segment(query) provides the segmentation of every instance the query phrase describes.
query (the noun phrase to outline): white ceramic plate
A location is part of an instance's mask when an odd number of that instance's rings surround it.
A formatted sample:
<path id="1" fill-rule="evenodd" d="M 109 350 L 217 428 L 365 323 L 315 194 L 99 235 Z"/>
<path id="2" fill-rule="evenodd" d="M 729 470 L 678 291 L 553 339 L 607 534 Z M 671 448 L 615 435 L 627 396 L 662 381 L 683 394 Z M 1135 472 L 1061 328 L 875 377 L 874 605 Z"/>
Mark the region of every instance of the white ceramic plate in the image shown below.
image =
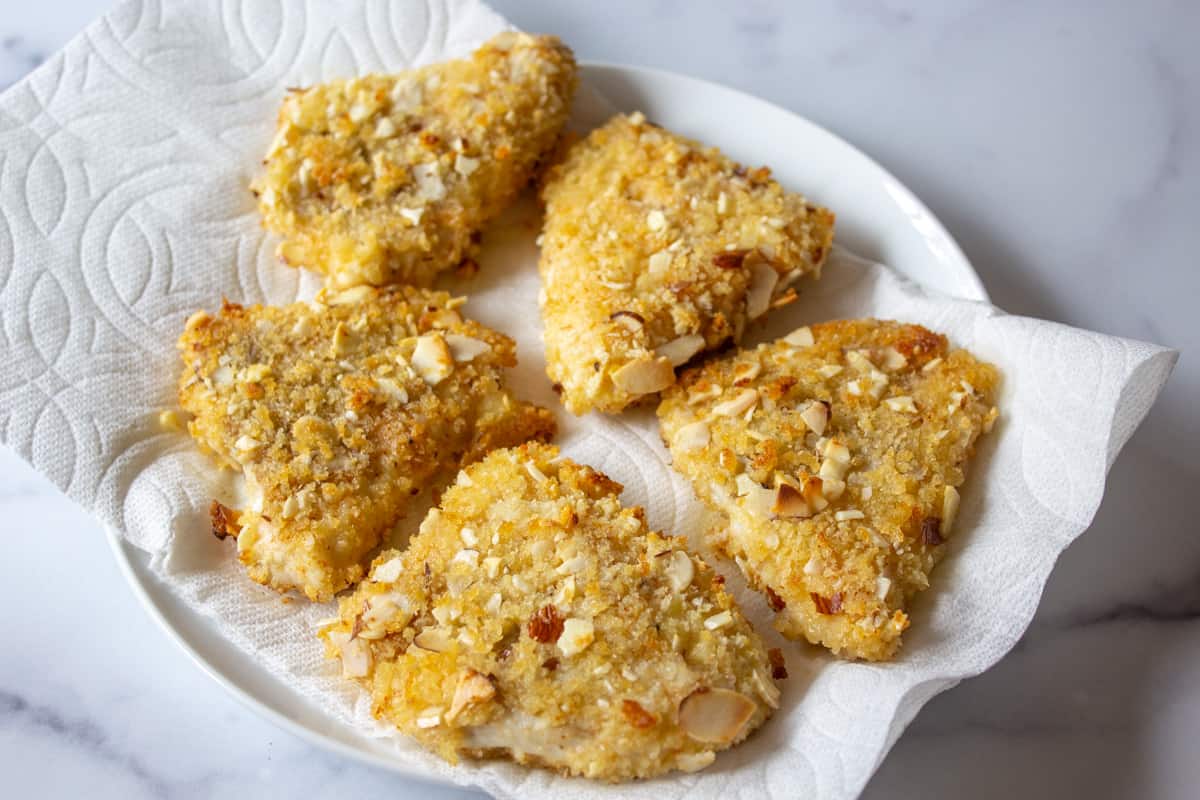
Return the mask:
<path id="1" fill-rule="evenodd" d="M 858 254 L 889 265 L 914 280 L 945 293 L 980 300 L 988 298 L 980 280 L 946 229 L 906 187 L 864 154 L 840 138 L 794 114 L 756 98 L 722 86 L 667 72 L 622 66 L 590 64 L 582 68 L 583 82 L 621 110 L 642 110 L 649 118 L 674 130 L 719 146 L 735 159 L 750 164 L 769 164 L 784 186 L 801 191 L 837 213 L 837 241 Z M 217 633 L 207 620 L 181 603 L 149 568 L 147 555 L 110 532 L 110 545 L 126 578 L 151 615 L 205 672 L 239 700 L 285 729 L 328 749 L 413 777 L 422 778 L 393 759 L 387 746 L 331 719 Z"/>

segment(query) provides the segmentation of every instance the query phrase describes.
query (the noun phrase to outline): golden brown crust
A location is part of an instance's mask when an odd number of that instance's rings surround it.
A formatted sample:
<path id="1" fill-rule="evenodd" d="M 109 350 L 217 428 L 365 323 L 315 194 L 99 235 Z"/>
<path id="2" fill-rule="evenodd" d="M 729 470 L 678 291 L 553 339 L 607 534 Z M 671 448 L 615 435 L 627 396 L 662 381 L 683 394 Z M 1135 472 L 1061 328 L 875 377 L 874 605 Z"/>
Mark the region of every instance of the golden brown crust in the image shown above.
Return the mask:
<path id="1" fill-rule="evenodd" d="M 458 301 L 444 293 L 401 287 L 384 290 L 361 287 L 282 307 L 225 305 L 216 316 L 197 311 L 178 342 L 184 362 L 179 391 L 182 406 L 195 416 L 188 428 L 199 444 L 223 463 L 242 471 L 257 501 L 240 511 L 214 505 L 213 532 L 237 533 L 239 555 L 253 579 L 283 591 L 296 588 L 315 600 L 324 600 L 362 577 L 370 552 L 402 514 L 411 495 L 493 448 L 552 434 L 555 425 L 549 411 L 516 401 L 502 384 L 503 368 L 516 364 L 512 340 L 458 315 Z"/>
<path id="2" fill-rule="evenodd" d="M 267 171 L 254 185 L 267 228 L 285 237 L 278 250 L 284 262 L 325 272 L 334 286 L 400 282 L 427 285 L 440 270 L 451 268 L 473 253 L 475 233 L 506 206 L 529 181 L 542 157 L 551 151 L 566 120 L 577 79 L 572 52 L 556 38 L 508 32 L 494 37 L 466 60 L 451 61 L 393 75 L 375 75 L 333 82 L 289 93 L 280 111 L 278 132 L 265 162 Z"/>
<path id="3" fill-rule="evenodd" d="M 700 769 L 763 722 L 779 700 L 765 648 L 710 568 L 677 540 L 648 530 L 641 508 L 621 508 L 619 485 L 592 469 L 561 458 L 552 446 L 530 444 L 496 452 L 463 471 L 402 554 L 392 550 L 376 558 L 370 578 L 340 604 L 340 620 L 322 631 L 330 656 L 342 659 L 343 673 L 358 680 L 371 691 L 374 713 L 453 762 L 464 756 L 499 756 L 568 773 L 613 780 L 650 776 L 675 769 Z"/>
<path id="4" fill-rule="evenodd" d="M 540 267 L 544 288 L 543 311 L 549 377 L 563 388 L 563 404 L 576 415 L 594 409 L 612 413 L 674 382 L 673 368 L 699 353 L 739 339 L 747 323 L 795 297 L 791 284 L 802 275 L 817 275 L 832 245 L 834 216 L 770 180 L 768 168 L 746 170 L 717 151 L 652 125 L 638 115 L 616 117 L 571 148 L 560 163 L 548 170 L 542 191 L 546 212 Z"/>
<path id="5" fill-rule="evenodd" d="M 657 414 L 676 468 L 690 478 L 700 498 L 730 521 L 709 534 L 714 544 L 736 560 L 753 584 L 767 592 L 783 634 L 819 643 L 844 656 L 876 660 L 892 657 L 909 622 L 905 609 L 910 598 L 923 589 L 951 531 L 966 464 L 981 433 L 989 430 L 997 415 L 994 405 L 999 376 L 995 368 L 960 350 L 950 350 L 944 337 L 919 326 L 869 320 L 824 323 L 800 330 L 783 339 L 688 370 L 666 394 Z"/>

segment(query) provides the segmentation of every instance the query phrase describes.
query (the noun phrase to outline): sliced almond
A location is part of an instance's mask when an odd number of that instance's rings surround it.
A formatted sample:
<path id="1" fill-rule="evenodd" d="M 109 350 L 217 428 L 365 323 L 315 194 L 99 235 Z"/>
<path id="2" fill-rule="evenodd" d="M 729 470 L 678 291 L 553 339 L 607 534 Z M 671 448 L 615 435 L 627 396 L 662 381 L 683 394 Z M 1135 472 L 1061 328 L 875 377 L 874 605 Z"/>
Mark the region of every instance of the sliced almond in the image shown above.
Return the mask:
<path id="1" fill-rule="evenodd" d="M 331 344 L 331 353 L 333 357 L 344 355 L 350 350 L 352 335 L 348 327 L 342 322 L 338 322 L 333 333 Z"/>
<path id="2" fill-rule="evenodd" d="M 845 467 L 834 462 L 826 460 L 821 465 L 818 475 L 823 479 L 842 479 L 845 474 Z"/>
<path id="3" fill-rule="evenodd" d="M 421 336 L 417 339 L 411 362 L 413 367 L 424 381 L 430 385 L 436 385 L 453 371 L 454 358 L 444 337 L 440 334 L 433 333 Z"/>
<path id="4" fill-rule="evenodd" d="M 664 272 L 670 267 L 671 261 L 671 254 L 664 250 L 655 253 L 650 256 L 648 260 L 649 271 L 653 274 Z"/>
<path id="5" fill-rule="evenodd" d="M 538 483 L 543 484 L 548 483 L 549 479 L 534 461 L 524 462 L 525 471 Z"/>
<path id="6" fill-rule="evenodd" d="M 845 445 L 836 440 L 829 440 L 824 445 L 822 454 L 823 460 L 819 473 L 821 478 L 843 479 L 851 459 L 849 450 Z"/>
<path id="7" fill-rule="evenodd" d="M 884 403 L 888 408 L 901 413 L 916 414 L 918 410 L 911 396 L 903 395 L 905 396 L 897 396 L 885 399 Z"/>
<path id="8" fill-rule="evenodd" d="M 461 315 L 453 308 L 439 308 L 432 311 L 427 311 L 422 314 L 420 318 L 420 323 L 424 326 L 434 329 L 446 329 L 464 323 Z M 461 298 L 452 298 L 452 302 Z"/>
<path id="9" fill-rule="evenodd" d="M 829 460 L 841 465 L 849 465 L 851 458 L 850 451 L 846 445 L 836 439 L 829 439 L 824 444 L 822 450 L 822 454 L 825 459 Z"/>
<path id="10" fill-rule="evenodd" d="M 407 403 L 409 399 L 407 391 L 397 382 L 389 378 L 375 378 L 376 387 L 382 394 L 395 399 L 401 403 Z"/>
<path id="11" fill-rule="evenodd" d="M 871 395 L 874 399 L 879 399 L 888 385 L 889 381 L 888 377 L 884 373 L 874 369 L 869 375 L 867 379 L 867 393 Z"/>
<path id="12" fill-rule="evenodd" d="M 805 474 L 801 479 L 801 492 L 804 499 L 814 511 L 819 512 L 828 506 L 826 489 L 826 485 L 829 479 L 824 479 L 820 477 Z"/>
<path id="13" fill-rule="evenodd" d="M 185 330 L 190 331 L 206 323 L 210 320 L 210 316 L 205 310 L 198 310 L 188 317 L 185 323 Z"/>
<path id="14" fill-rule="evenodd" d="M 562 632 L 557 641 L 557 646 L 564 656 L 572 656 L 584 651 L 594 640 L 594 624 L 589 620 L 574 618 L 564 619 Z"/>
<path id="15" fill-rule="evenodd" d="M 403 561 L 401 557 L 397 556 L 375 567 L 372 571 L 370 577 L 372 581 L 383 583 L 391 583 L 397 580 L 403 572 Z"/>
<path id="16" fill-rule="evenodd" d="M 426 709 L 416 720 L 416 727 L 423 729 L 435 728 L 441 724 L 441 718 L 440 707 L 433 709 Z"/>
<path id="17" fill-rule="evenodd" d="M 749 362 L 739 362 L 734 367 L 734 386 L 744 386 L 758 376 L 761 373 L 762 365 L 754 360 Z"/>
<path id="18" fill-rule="evenodd" d="M 774 502 L 771 511 L 775 516 L 789 518 L 805 518 L 812 515 L 812 510 L 799 489 L 787 483 L 781 483 L 777 488 Z"/>
<path id="19" fill-rule="evenodd" d="M 495 579 L 499 573 L 502 560 L 498 557 L 493 556 L 483 559 L 483 565 L 489 578 Z"/>
<path id="20" fill-rule="evenodd" d="M 688 452 L 705 447 L 710 443 L 710 430 L 707 421 L 701 420 L 684 426 L 677 431 L 673 441 L 675 448 L 682 452 Z"/>
<path id="21" fill-rule="evenodd" d="M 743 390 L 736 396 L 713 407 L 712 413 L 717 416 L 739 416 L 751 408 L 758 402 L 758 393 L 756 389 L 749 388 Z"/>
<path id="22" fill-rule="evenodd" d="M 688 391 L 688 406 L 696 405 L 710 399 L 714 399 L 720 396 L 723 391 L 722 387 L 717 384 L 703 381 L 691 387 Z"/>
<path id="23" fill-rule="evenodd" d="M 487 342 L 467 336 L 452 333 L 444 335 L 445 340 L 450 349 L 454 362 L 470 362 L 475 358 L 490 351 L 492 347 Z"/>
<path id="24" fill-rule="evenodd" d="M 468 669 L 460 677 L 449 709 L 445 715 L 445 721 L 450 722 L 469 706 L 484 702 L 495 696 L 495 688 L 490 679 L 486 676 L 472 669 Z"/>
<path id="25" fill-rule="evenodd" d="M 778 273 L 767 262 L 760 259 L 755 261 L 751 267 L 750 281 L 746 296 L 746 309 L 747 315 L 751 320 L 756 319 L 766 313 L 770 306 L 774 291 L 779 279 Z"/>
<path id="26" fill-rule="evenodd" d="M 737 739 L 755 712 L 757 707 L 753 700 L 738 692 L 726 689 L 697 689 L 681 702 L 678 713 L 679 726 L 690 737 L 700 742 L 727 745 Z"/>
<path id="27" fill-rule="evenodd" d="M 960 495 L 958 491 L 955 487 L 947 485 L 944 489 L 943 498 L 941 524 L 940 529 L 942 534 L 948 534 L 957 515 L 960 503 Z"/>
<path id="28" fill-rule="evenodd" d="M 323 298 L 324 302 L 328 305 L 332 306 L 353 305 L 364 301 L 373 296 L 376 290 L 372 287 L 368 285 L 359 285 L 327 296 Z"/>
<path id="29" fill-rule="evenodd" d="M 883 368 L 889 371 L 895 371 L 901 369 L 907 365 L 907 358 L 901 353 L 893 347 L 889 346 L 882 351 L 882 364 Z"/>
<path id="30" fill-rule="evenodd" d="M 456 156 L 454 167 L 456 172 L 465 177 L 469 176 L 477 170 L 480 164 L 480 160 L 460 153 Z"/>
<path id="31" fill-rule="evenodd" d="M 694 577 L 694 564 L 691 557 L 685 552 L 680 549 L 672 553 L 666 569 L 667 578 L 673 590 L 677 593 L 681 592 L 690 585 Z"/>
<path id="32" fill-rule="evenodd" d="M 627 363 L 613 373 L 612 378 L 617 387 L 630 394 L 639 396 L 660 391 L 671 385 L 675 378 L 671 362 L 664 358 L 645 358 Z"/>
<path id="33" fill-rule="evenodd" d="M 639 314 L 635 312 L 626 310 L 619 310 L 610 315 L 610 320 L 620 325 L 632 333 L 636 333 L 640 331 L 644 328 L 645 322 L 644 318 Z"/>
<path id="34" fill-rule="evenodd" d="M 676 760 L 676 764 L 681 771 L 689 773 L 693 773 L 702 770 L 710 765 L 715 761 L 716 755 L 714 751 L 708 750 L 696 753 L 682 753 L 677 756 Z"/>
<path id="35" fill-rule="evenodd" d="M 860 350 L 853 350 L 846 353 L 846 359 L 848 364 L 856 370 L 863 373 L 871 373 L 875 368 L 873 362 L 868 358 L 866 353 Z"/>
<path id="36" fill-rule="evenodd" d="M 453 646 L 453 638 L 447 629 L 440 627 L 430 627 L 422 630 L 415 636 L 413 642 L 418 648 L 435 653 L 444 653 L 450 651 Z"/>
<path id="37" fill-rule="evenodd" d="M 342 675 L 346 678 L 354 678 L 365 677 L 369 672 L 371 660 L 371 653 L 368 643 L 362 639 L 352 638 L 341 645 Z"/>
<path id="38" fill-rule="evenodd" d="M 285 519 L 289 519 L 293 518 L 299 509 L 299 504 L 297 498 L 293 495 L 289 495 L 284 502 L 281 510 L 281 514 Z"/>
<path id="39" fill-rule="evenodd" d="M 811 346 L 815 343 L 815 339 L 810 327 L 805 326 L 795 330 L 783 338 L 783 341 L 794 347 L 807 347 Z"/>
<path id="40" fill-rule="evenodd" d="M 387 629 L 392 622 L 399 620 L 406 623 L 410 615 L 404 611 L 397 602 L 397 596 L 382 594 L 370 597 L 363 612 L 356 622 L 356 635 L 360 638 L 371 640 L 379 639 L 386 635 Z"/>
<path id="41" fill-rule="evenodd" d="M 247 435 L 242 435 L 235 441 L 234 446 L 236 450 L 247 453 L 252 452 L 262 447 L 263 443 L 256 439 Z"/>
<path id="42" fill-rule="evenodd" d="M 835 478 L 824 478 L 822 481 L 822 496 L 828 500 L 836 500 L 843 494 L 846 487 L 845 481 Z"/>
<path id="43" fill-rule="evenodd" d="M 832 364 L 827 364 L 817 368 L 816 372 L 825 378 L 830 378 L 835 376 L 842 372 L 844 368 L 840 365 Z"/>
<path id="44" fill-rule="evenodd" d="M 808 428 L 819 436 L 823 435 L 826 429 L 830 415 L 830 404 L 824 401 L 812 401 L 800 414 Z"/>
<path id="45" fill-rule="evenodd" d="M 763 670 L 755 670 L 752 675 L 755 690 L 766 704 L 773 709 L 778 709 L 781 693 L 779 689 Z"/>
<path id="46" fill-rule="evenodd" d="M 706 629 L 711 630 L 717 630 L 725 627 L 733 623 L 733 617 L 730 611 L 724 610 L 706 618 L 703 623 Z"/>
<path id="47" fill-rule="evenodd" d="M 682 365 L 703 349 L 705 342 L 704 337 L 697 334 L 688 334 L 672 340 L 656 348 L 656 354 L 668 360 L 672 366 Z"/>
<path id="48" fill-rule="evenodd" d="M 743 503 L 745 509 L 754 516 L 763 519 L 769 519 L 773 514 L 772 510 L 776 503 L 776 492 L 761 486 L 752 480 L 748 480 L 748 486 L 739 485 L 739 494 L 744 498 Z"/>

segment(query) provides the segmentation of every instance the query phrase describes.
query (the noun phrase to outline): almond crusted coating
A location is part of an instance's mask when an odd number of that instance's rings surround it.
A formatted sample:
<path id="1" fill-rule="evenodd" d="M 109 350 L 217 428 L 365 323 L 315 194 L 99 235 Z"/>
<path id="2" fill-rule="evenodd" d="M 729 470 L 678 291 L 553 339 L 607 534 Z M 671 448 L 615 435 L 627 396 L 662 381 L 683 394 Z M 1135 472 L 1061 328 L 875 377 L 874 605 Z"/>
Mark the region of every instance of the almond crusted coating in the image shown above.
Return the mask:
<path id="1" fill-rule="evenodd" d="M 286 263 L 325 272 L 334 286 L 400 282 L 424 285 L 474 252 L 474 237 L 484 223 L 504 209 L 531 179 L 540 160 L 552 150 L 567 117 L 576 82 L 575 64 L 571 51 L 555 38 L 508 32 L 494 37 L 466 60 L 451 61 L 393 75 L 371 75 L 290 92 L 281 107 L 277 135 L 267 155 L 265 174 L 253 184 L 267 228 L 285 237 L 277 252 Z"/>
<path id="2" fill-rule="evenodd" d="M 944 337 L 919 326 L 869 320 L 824 323 L 685 372 L 678 384 L 666 392 L 657 414 L 676 468 L 689 478 L 701 499 L 729 520 L 709 533 L 713 545 L 735 559 L 753 584 L 768 594 L 781 633 L 821 644 L 844 657 L 877 660 L 893 657 L 909 620 L 905 609 L 913 596 L 928 587 L 930 571 L 946 550 L 942 545 L 952 531 L 966 467 L 978 437 L 996 420 L 997 370 L 962 350 L 950 350 Z M 750 397 L 735 414 L 722 413 L 732 399 Z"/>
<path id="3" fill-rule="evenodd" d="M 502 384 L 502 369 L 516 364 L 512 340 L 460 316 L 455 307 L 462 302 L 445 294 L 406 287 L 378 290 L 365 286 L 282 307 L 227 305 L 215 316 L 200 311 L 191 318 L 178 343 L 184 363 L 179 392 L 181 405 L 195 416 L 188 429 L 200 446 L 223 464 L 243 472 L 252 495 L 258 495 L 249 507 L 237 511 L 213 504 L 213 533 L 236 533 L 239 557 L 254 580 L 282 591 L 296 589 L 321 602 L 362 577 L 371 552 L 403 513 L 410 497 L 493 448 L 551 435 L 555 427 L 549 411 L 515 400 Z"/>
<path id="4" fill-rule="evenodd" d="M 576 415 L 595 409 L 612 413 L 675 382 L 674 367 L 729 341 L 738 342 L 747 323 L 794 297 L 792 283 L 803 275 L 817 276 L 833 242 L 834 215 L 771 181 L 767 168 L 747 170 L 713 149 L 650 124 L 639 114 L 616 117 L 569 149 L 563 161 L 547 171 L 542 192 L 546 208 L 540 265 L 544 289 L 543 311 L 548 375 L 562 387 L 563 404 Z"/>
<path id="5" fill-rule="evenodd" d="M 613 781 L 702 768 L 761 724 L 778 704 L 772 664 L 763 645 L 707 565 L 684 549 L 683 541 L 648 530 L 641 508 L 623 508 L 617 499 L 622 487 L 593 469 L 561 458 L 552 446 L 531 444 L 495 452 L 462 472 L 405 552 L 389 551 L 376 558 L 370 578 L 340 604 L 340 620 L 322 631 L 330 656 L 341 659 L 343 671 L 370 691 L 374 713 L 454 763 L 461 757 L 502 757 L 563 772 Z"/>

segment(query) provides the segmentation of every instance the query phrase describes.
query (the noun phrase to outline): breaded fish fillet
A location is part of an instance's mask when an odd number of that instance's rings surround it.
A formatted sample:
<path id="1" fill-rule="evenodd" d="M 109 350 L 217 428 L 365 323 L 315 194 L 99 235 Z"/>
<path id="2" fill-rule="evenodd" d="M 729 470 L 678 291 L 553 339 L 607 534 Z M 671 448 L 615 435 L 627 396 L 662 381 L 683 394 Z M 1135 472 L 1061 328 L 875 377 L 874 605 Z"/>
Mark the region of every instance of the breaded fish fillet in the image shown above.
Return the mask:
<path id="1" fill-rule="evenodd" d="M 568 150 L 564 160 L 547 171 L 542 193 L 545 215 L 540 266 L 548 375 L 561 388 L 564 405 L 576 415 L 594 409 L 612 413 L 675 382 L 674 369 L 701 352 L 740 339 L 746 324 L 796 297 L 791 284 L 802 275 L 817 276 L 833 242 L 834 214 L 786 191 L 770 177 L 768 168 L 746 170 L 714 149 L 670 133 L 636 115 L 616 117 Z"/>
<path id="2" fill-rule="evenodd" d="M 576 82 L 575 62 L 569 49 L 555 38 L 507 32 L 492 38 L 467 60 L 451 61 L 393 75 L 375 75 L 332 82 L 289 93 L 280 111 L 277 135 L 266 157 L 266 173 L 254 183 L 266 227 L 284 237 L 278 252 L 286 263 L 325 272 L 333 286 L 401 282 L 422 285 L 471 254 L 480 227 L 506 207 L 530 180 L 540 160 L 552 149 L 567 118 Z"/>
<path id="3" fill-rule="evenodd" d="M 804 637 L 846 657 L 878 660 L 892 657 L 909 622 L 905 609 L 910 599 L 929 585 L 929 576 L 952 529 L 967 464 L 979 435 L 996 420 L 997 370 L 962 350 L 950 350 L 944 337 L 917 325 L 864 320 L 832 322 L 800 329 L 781 340 L 714 361 L 688 372 L 665 394 L 658 415 L 675 467 L 690 479 L 701 499 L 729 520 L 711 533 L 712 543 L 737 561 L 753 585 L 764 591 L 777 612 L 776 627 L 790 638 Z"/>
<path id="4" fill-rule="evenodd" d="M 321 602 L 363 577 L 371 552 L 404 511 L 410 497 L 437 479 L 450 480 L 460 466 L 493 449 L 552 434 L 555 425 L 549 411 L 515 400 L 502 383 L 503 368 L 516 364 L 512 340 L 460 316 L 456 309 L 461 301 L 443 293 L 403 287 L 380 290 L 364 286 L 283 307 L 226 305 L 215 317 L 200 311 L 190 318 L 178 344 L 185 364 L 179 390 L 181 405 L 195 416 L 188 428 L 199 444 L 225 464 L 242 471 L 254 500 L 249 508 L 234 510 L 213 502 L 214 532 L 236 534 L 239 557 L 254 580 L 282 591 L 296 589 Z"/>
<path id="5" fill-rule="evenodd" d="M 497 452 L 463 471 L 403 554 L 389 551 L 376 558 L 369 579 L 340 603 L 340 620 L 322 632 L 330 656 L 340 658 L 344 675 L 357 679 L 371 692 L 374 713 L 454 763 L 461 757 L 502 757 L 567 773 L 614 781 L 704 767 L 759 726 L 779 703 L 772 670 L 782 677 L 782 662 L 771 657 L 710 568 L 679 540 L 648 530 L 641 508 L 623 508 L 617 499 L 622 487 L 594 469 L 558 457 L 557 448 L 531 444 Z"/>

